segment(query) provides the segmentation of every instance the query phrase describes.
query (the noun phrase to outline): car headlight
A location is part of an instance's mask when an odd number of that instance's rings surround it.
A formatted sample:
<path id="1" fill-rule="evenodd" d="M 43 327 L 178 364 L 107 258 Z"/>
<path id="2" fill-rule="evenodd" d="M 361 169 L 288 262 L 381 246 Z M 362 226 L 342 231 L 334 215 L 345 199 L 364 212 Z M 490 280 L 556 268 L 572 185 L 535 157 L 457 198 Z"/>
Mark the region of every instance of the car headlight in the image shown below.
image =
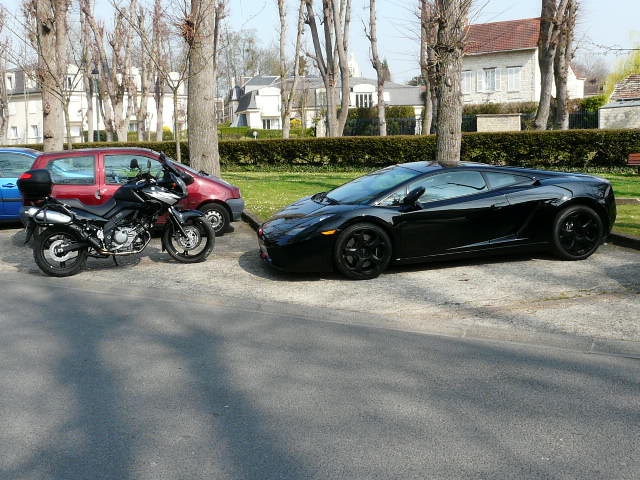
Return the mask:
<path id="1" fill-rule="evenodd" d="M 329 214 L 323 215 L 315 217 L 311 217 L 304 220 L 303 222 L 289 230 L 286 234 L 290 236 L 295 236 L 303 232 L 309 228 L 318 224 L 332 217 L 334 215 Z"/>

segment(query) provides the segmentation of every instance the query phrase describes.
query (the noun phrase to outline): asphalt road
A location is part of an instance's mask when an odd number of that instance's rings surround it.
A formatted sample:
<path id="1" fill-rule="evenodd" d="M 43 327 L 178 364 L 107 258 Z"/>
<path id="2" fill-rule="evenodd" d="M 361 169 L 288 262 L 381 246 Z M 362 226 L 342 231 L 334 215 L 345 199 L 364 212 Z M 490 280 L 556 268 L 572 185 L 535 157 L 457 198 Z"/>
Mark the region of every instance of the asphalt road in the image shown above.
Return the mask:
<path id="1" fill-rule="evenodd" d="M 202 298 L 194 304 L 175 291 L 129 285 L 90 282 L 76 286 L 29 273 L 4 270 L 0 278 L 0 478 L 45 480 L 128 479 L 461 479 L 580 479 L 589 478 L 636 479 L 640 468 L 640 360 L 578 353 L 559 349 L 494 341 L 459 339 L 353 324 L 307 311 L 297 314 L 239 306 L 227 306 Z"/>

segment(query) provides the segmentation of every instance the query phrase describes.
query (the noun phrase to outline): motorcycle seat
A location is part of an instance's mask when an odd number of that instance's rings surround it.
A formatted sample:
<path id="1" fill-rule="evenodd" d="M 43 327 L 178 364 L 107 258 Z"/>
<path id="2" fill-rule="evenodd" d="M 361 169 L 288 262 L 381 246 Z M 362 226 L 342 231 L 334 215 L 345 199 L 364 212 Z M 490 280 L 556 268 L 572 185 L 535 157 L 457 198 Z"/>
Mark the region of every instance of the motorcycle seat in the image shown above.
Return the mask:
<path id="1" fill-rule="evenodd" d="M 102 204 L 98 205 L 87 205 L 78 199 L 68 199 L 60 200 L 62 203 L 71 208 L 79 209 L 101 217 L 105 217 L 114 207 L 116 205 L 116 201 L 112 198 L 106 202 Z"/>

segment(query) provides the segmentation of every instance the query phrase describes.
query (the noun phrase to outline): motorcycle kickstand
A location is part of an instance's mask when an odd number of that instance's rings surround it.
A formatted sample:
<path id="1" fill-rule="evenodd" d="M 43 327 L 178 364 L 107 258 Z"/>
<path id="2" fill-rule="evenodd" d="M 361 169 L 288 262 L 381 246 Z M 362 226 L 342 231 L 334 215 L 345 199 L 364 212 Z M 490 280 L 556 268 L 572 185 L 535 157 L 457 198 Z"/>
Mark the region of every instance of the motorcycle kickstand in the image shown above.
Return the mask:
<path id="1" fill-rule="evenodd" d="M 117 259 L 118 258 L 114 255 L 112 256 L 115 266 L 119 266 Z"/>

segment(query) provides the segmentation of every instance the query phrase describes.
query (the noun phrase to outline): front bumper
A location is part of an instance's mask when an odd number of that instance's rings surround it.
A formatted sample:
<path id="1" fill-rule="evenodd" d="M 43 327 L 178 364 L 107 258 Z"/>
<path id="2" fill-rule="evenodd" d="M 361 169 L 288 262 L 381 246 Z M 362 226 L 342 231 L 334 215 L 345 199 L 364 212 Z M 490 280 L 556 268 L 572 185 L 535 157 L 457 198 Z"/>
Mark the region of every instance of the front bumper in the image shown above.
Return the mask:
<path id="1" fill-rule="evenodd" d="M 259 256 L 269 265 L 279 270 L 291 272 L 326 272 L 333 271 L 333 254 L 334 240 L 330 237 L 324 237 L 318 236 L 301 242 L 291 243 L 269 241 L 264 234 L 258 235 Z"/>
<path id="2" fill-rule="evenodd" d="M 230 207 L 231 213 L 232 221 L 238 221 L 240 218 L 245 206 L 245 202 L 243 198 L 235 198 L 226 200 L 227 205 Z"/>

